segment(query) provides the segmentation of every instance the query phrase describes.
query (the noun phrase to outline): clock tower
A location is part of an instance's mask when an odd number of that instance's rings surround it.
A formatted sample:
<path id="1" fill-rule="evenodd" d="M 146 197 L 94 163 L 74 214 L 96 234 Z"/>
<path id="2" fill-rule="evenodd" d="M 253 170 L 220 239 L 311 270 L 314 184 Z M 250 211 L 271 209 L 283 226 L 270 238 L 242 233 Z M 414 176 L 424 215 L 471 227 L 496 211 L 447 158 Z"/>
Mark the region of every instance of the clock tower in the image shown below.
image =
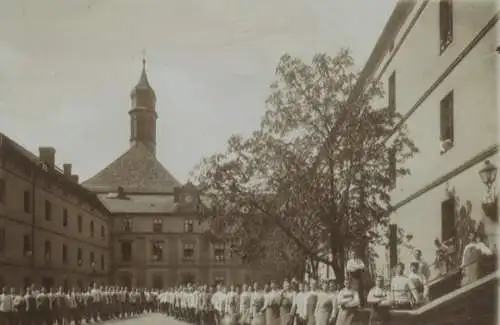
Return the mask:
<path id="1" fill-rule="evenodd" d="M 156 98 L 155 93 L 149 83 L 146 72 L 146 62 L 143 58 L 142 72 L 138 83 L 133 89 L 131 93 L 131 109 L 129 112 L 131 123 L 131 129 L 130 140 L 131 146 L 141 143 L 144 144 L 155 156 L 156 150 L 156 126 L 157 114 L 155 109 L 156 105 Z"/>

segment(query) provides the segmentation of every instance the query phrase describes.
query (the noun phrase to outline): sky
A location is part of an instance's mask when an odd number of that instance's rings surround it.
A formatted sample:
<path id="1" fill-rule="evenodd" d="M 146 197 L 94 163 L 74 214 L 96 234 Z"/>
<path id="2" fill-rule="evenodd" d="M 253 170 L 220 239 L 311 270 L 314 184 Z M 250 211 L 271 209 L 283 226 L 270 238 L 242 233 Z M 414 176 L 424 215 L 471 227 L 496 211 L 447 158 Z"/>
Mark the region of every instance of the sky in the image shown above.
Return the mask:
<path id="1" fill-rule="evenodd" d="M 139 79 L 143 52 L 146 58 L 149 80 L 157 95 L 157 158 L 182 182 L 187 180 L 190 172 L 203 157 L 224 150 L 227 138 L 233 133 L 248 134 L 258 128 L 278 60 L 285 52 L 309 61 L 315 53 L 324 52 L 334 55 L 342 48 L 350 48 L 359 68 L 363 67 L 397 0 L 123 0 L 0 0 L 0 131 L 35 153 L 39 146 L 53 146 L 56 150 L 56 163 L 73 163 L 73 170 L 83 181 L 99 171 L 129 148 L 130 124 L 128 113 L 130 106 L 130 91 Z"/>

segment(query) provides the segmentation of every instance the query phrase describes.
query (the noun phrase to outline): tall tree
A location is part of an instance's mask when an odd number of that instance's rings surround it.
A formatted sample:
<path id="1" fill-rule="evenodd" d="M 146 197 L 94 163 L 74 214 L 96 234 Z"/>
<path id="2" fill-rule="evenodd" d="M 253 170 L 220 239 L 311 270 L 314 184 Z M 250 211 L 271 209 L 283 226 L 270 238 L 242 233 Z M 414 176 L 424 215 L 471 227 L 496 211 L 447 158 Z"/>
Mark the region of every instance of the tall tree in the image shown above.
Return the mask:
<path id="1" fill-rule="evenodd" d="M 371 106 L 384 98 L 380 83 L 371 82 L 359 96 L 351 96 L 359 76 L 353 69 L 354 61 L 347 50 L 343 50 L 333 57 L 323 54 L 316 55 L 310 65 L 289 55 L 282 56 L 276 70 L 276 78 L 270 87 L 271 93 L 266 102 L 267 108 L 259 129 L 249 137 L 231 136 L 226 151 L 204 159 L 196 172 L 196 177 L 204 192 L 210 199 L 217 215 L 223 216 L 225 226 L 233 229 L 250 229 L 248 223 L 277 228 L 307 257 L 333 265 L 337 278 L 343 279 L 346 250 L 357 247 L 363 255 L 369 254 L 371 245 L 380 242 L 384 237 L 381 232 L 388 223 L 389 195 L 396 178 L 409 172 L 402 163 L 418 151 L 404 127 L 394 128 L 402 117 L 390 107 Z M 317 250 L 326 243 L 334 257 L 332 262 Z M 321 147 L 326 151 L 320 164 L 314 164 Z M 390 138 L 390 149 L 386 144 Z"/>

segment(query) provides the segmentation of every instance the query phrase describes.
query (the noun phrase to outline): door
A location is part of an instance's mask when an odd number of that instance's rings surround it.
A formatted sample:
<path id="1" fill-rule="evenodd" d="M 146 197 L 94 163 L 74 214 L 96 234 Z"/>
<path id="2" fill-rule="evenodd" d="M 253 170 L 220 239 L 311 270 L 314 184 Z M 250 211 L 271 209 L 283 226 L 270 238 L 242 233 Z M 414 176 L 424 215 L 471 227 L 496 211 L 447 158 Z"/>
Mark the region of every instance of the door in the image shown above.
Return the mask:
<path id="1" fill-rule="evenodd" d="M 54 281 L 52 277 L 43 277 L 42 280 L 42 285 L 48 292 L 54 285 Z"/>

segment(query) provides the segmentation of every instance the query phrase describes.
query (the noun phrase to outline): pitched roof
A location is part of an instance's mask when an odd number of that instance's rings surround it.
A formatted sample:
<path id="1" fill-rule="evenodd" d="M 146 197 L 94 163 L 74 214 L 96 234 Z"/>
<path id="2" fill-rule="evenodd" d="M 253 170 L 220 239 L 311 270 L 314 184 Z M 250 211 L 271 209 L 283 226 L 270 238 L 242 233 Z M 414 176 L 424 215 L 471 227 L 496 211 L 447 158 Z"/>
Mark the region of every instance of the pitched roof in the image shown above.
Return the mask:
<path id="1" fill-rule="evenodd" d="M 174 202 L 174 195 L 168 195 L 127 195 L 125 199 L 116 198 L 108 194 L 98 194 L 98 198 L 111 213 L 135 213 L 139 214 L 146 213 L 173 213 L 178 211 L 178 204 Z"/>
<path id="2" fill-rule="evenodd" d="M 122 187 L 126 193 L 173 193 L 175 187 L 181 186 L 178 180 L 158 161 L 153 153 L 143 144 L 138 142 L 122 155 L 94 176 L 83 182 L 82 185 L 94 192 L 106 193 L 107 192 L 116 192 L 118 187 Z"/>

